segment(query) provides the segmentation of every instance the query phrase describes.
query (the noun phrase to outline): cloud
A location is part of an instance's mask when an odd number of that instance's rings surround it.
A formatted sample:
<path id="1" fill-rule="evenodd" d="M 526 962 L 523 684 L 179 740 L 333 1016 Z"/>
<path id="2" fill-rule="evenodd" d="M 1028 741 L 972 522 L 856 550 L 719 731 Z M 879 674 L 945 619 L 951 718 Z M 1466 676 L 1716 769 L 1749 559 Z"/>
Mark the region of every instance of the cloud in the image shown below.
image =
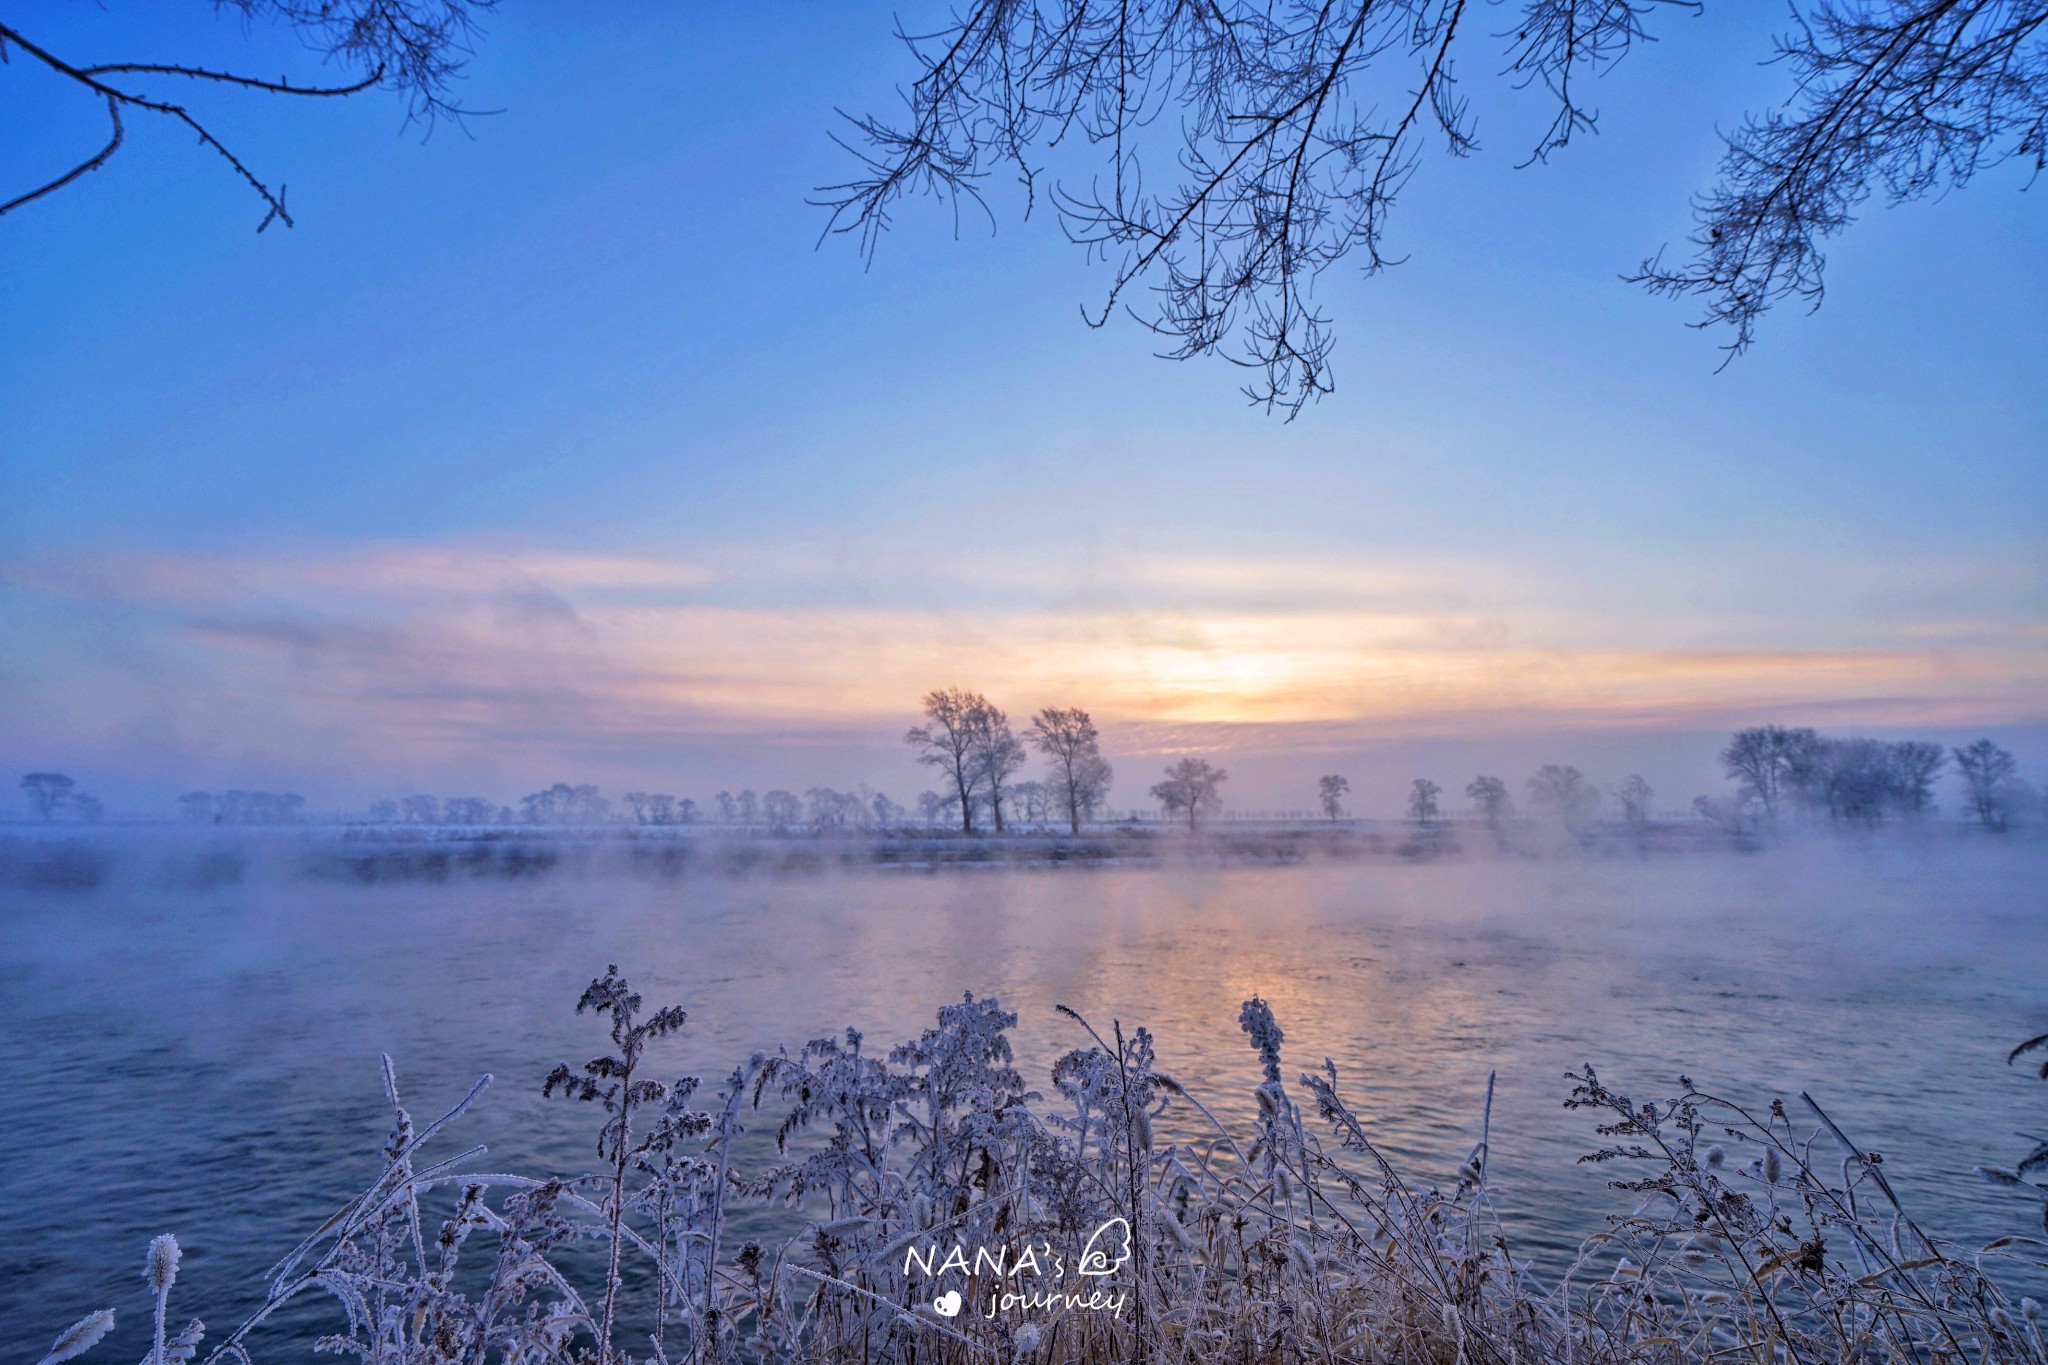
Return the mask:
<path id="1" fill-rule="evenodd" d="M 2048 639 L 2038 625 L 1988 614 L 1878 620 L 1700 612 L 1691 618 L 1586 610 L 1575 587 L 1510 572 L 1506 565 L 1216 555 L 1125 558 L 1067 574 L 1039 562 L 986 558 L 971 577 L 925 592 L 905 563 L 783 556 L 755 573 L 710 572 L 698 560 L 455 544 L 339 547 L 270 554 L 126 554 L 0 562 L 0 600 L 29 657 L 0 677 L 0 704 L 12 726 L 56 727 L 58 740 L 117 757 L 123 744 L 313 761 L 364 774 L 398 761 L 455 769 L 503 765 L 507 755 L 620 769 L 709 737 L 893 732 L 932 686 L 975 686 L 1020 714 L 1049 703 L 1076 704 L 1169 747 L 1176 732 L 1286 747 L 1285 732 L 1361 738 L 1574 726 L 1705 728 L 1762 717 L 1871 724 L 2036 723 L 2048 709 Z M 720 551 L 717 563 L 762 562 L 744 552 Z"/>

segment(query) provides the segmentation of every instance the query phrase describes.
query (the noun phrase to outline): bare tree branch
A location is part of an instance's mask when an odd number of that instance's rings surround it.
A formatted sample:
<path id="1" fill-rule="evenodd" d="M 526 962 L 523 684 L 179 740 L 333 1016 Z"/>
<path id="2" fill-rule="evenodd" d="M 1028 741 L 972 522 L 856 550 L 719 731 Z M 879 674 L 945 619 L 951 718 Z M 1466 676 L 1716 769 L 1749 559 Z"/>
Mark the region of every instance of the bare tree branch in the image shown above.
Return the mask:
<path id="1" fill-rule="evenodd" d="M 0 58 L 10 44 L 106 102 L 114 132 L 101 153 L 49 183 L 0 205 L 0 216 L 46 195 L 106 163 L 124 142 L 123 107 L 162 115 L 188 127 L 263 200 L 268 210 L 257 231 L 276 221 L 292 226 L 281 183 L 274 192 L 185 105 L 149 97 L 129 84 L 133 77 L 174 76 L 201 84 L 282 95 L 329 98 L 346 97 L 381 85 L 407 97 L 407 122 L 463 117 L 467 112 L 450 99 L 451 88 L 473 50 L 478 12 L 492 8 L 497 0 L 217 0 L 217 7 L 237 11 L 247 23 L 266 18 L 287 24 L 328 60 L 360 69 L 360 76 L 334 84 L 298 84 L 287 78 L 273 81 L 193 64 L 145 62 L 76 64 L 35 43 L 11 27 L 0 25 Z"/>
<path id="2" fill-rule="evenodd" d="M 288 81 L 270 81 L 196 67 L 177 65 L 124 63 L 79 68 L 79 74 L 95 78 L 118 74 L 157 74 L 176 75 L 270 92 L 306 96 L 345 96 L 361 92 L 375 85 L 382 79 L 383 71 L 380 67 L 359 80 L 346 85 L 322 87 L 293 85 Z"/>
<path id="3" fill-rule="evenodd" d="M 1776 303 L 1795 297 L 1817 308 L 1825 294 L 1823 240 L 1845 229 L 1858 207 L 1879 189 L 1894 204 L 1964 185 L 1981 170 L 2014 158 L 2030 159 L 2035 173 L 2047 166 L 2048 96 L 2048 0 L 1820 0 L 1793 35 L 1778 41 L 1779 57 L 1797 73 L 1797 94 L 1786 112 L 1752 118 L 1728 140 L 1718 186 L 1695 203 L 1694 258 L 1683 266 L 1667 266 L 1660 252 L 1629 278 L 1658 294 L 1704 298 L 1707 312 L 1697 327 L 1729 326 L 1728 358 L 1750 347 L 1759 318 Z"/>
<path id="4" fill-rule="evenodd" d="M 119 113 L 120 102 L 110 96 L 106 103 L 111 125 L 111 134 L 108 142 L 102 150 L 55 180 L 0 205 L 0 215 L 57 190 L 106 163 L 120 146 L 125 136 Z"/>
<path id="5" fill-rule="evenodd" d="M 1475 150 L 1477 141 L 1452 71 L 1468 25 L 1469 0 L 978 0 L 944 30 L 903 39 L 924 73 L 906 93 L 901 125 L 868 116 L 851 120 L 859 175 L 818 193 L 831 215 L 826 231 L 852 234 L 871 256 L 898 200 L 914 194 L 980 202 L 982 180 L 1007 165 L 1031 191 L 1052 151 L 1077 131 L 1100 160 L 1086 186 L 1055 184 L 1051 197 L 1069 239 L 1116 266 L 1102 307 L 1083 314 L 1096 327 L 1121 306 L 1167 342 L 1164 356 L 1219 355 L 1260 375 L 1246 391 L 1252 401 L 1291 414 L 1331 389 L 1329 322 L 1311 296 L 1320 273 L 1356 250 L 1371 274 L 1391 263 L 1384 240 L 1388 214 L 1432 134 L 1455 156 Z M 1539 155 L 1593 124 L 1594 114 L 1576 101 L 1573 73 L 1598 71 L 1644 39 L 1642 16 L 1666 4 L 1694 10 L 1691 0 L 1525 0 L 1509 69 L 1552 94 L 1562 110 Z M 1147 283 L 1154 305 L 1142 316 L 1123 302 L 1127 292 Z M 1163 180 L 1146 173 L 1163 160 L 1174 168 Z"/>
<path id="6" fill-rule="evenodd" d="M 829 233 L 852 234 L 870 259 L 900 199 L 924 195 L 982 205 L 983 182 L 999 167 L 1015 172 L 1032 202 L 1047 160 L 1077 132 L 1093 152 L 1093 172 L 1050 193 L 1067 237 L 1114 268 L 1102 306 L 1082 312 L 1093 327 L 1120 309 L 1164 339 L 1167 358 L 1216 355 L 1260 373 L 1249 398 L 1290 415 L 1331 389 L 1332 333 L 1312 294 L 1321 273 L 1355 253 L 1368 276 L 1389 266 L 1388 218 L 1431 140 L 1455 157 L 1475 152 L 1479 142 L 1454 77 L 1455 59 L 1473 40 L 1468 0 L 975 0 L 944 29 L 901 38 L 921 68 L 900 120 L 850 119 L 857 175 L 819 191 Z M 1965 183 L 1979 169 L 2016 156 L 2042 167 L 2048 120 L 2048 0 L 1798 0 L 1799 31 L 1778 49 L 1798 78 L 1785 110 L 1751 119 L 1729 142 L 1720 187 L 1696 203 L 1698 256 L 1682 268 L 1653 257 L 1630 279 L 1656 293 L 1704 297 L 1708 324 L 1732 327 L 1731 356 L 1750 345 L 1758 317 L 1787 296 L 1820 302 L 1823 241 L 1876 189 L 1895 203 Z M 1500 76 L 1547 98 L 1553 112 L 1522 165 L 1543 161 L 1599 122 L 1583 93 L 1592 80 L 1646 41 L 1657 11 L 1701 12 L 1702 0 L 1521 0 Z M 1125 300 L 1137 285 L 1153 298 L 1143 313 Z"/>

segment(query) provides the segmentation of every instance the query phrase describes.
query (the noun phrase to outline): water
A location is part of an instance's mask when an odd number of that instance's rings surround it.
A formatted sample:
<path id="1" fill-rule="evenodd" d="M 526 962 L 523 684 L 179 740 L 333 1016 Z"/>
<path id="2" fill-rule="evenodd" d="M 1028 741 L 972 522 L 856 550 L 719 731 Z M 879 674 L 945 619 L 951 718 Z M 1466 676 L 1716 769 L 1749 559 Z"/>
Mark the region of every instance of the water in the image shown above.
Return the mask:
<path id="1" fill-rule="evenodd" d="M 1786 848 L 1766 854 L 1231 867 L 1203 865 L 633 878 L 570 873 L 516 880 L 358 886 L 296 879 L 282 854 L 258 850 L 239 884 L 167 890 L 152 873 L 161 853 L 130 853 L 97 890 L 5 891 L 0 959 L 0 1359 L 35 1360 L 58 1330 L 94 1307 L 117 1305 L 122 1327 L 94 1359 L 133 1359 L 144 1350 L 143 1248 L 150 1234 L 174 1229 L 188 1251 L 176 1305 L 222 1330 L 253 1304 L 261 1270 L 370 1177 L 387 1130 L 375 1054 L 391 1053 L 416 1116 L 438 1111 L 485 1071 L 498 1079 L 456 1138 L 490 1143 L 492 1169 L 584 1170 L 591 1157 L 590 1111 L 537 1094 L 552 1064 L 596 1055 L 598 1030 L 571 1007 L 588 979 L 617 961 L 653 1003 L 683 1003 L 693 1022 L 665 1056 L 712 1082 L 751 1052 L 859 1025 L 874 1045 L 913 1034 L 966 989 L 1020 1011 L 1020 1064 L 1041 1089 L 1050 1060 L 1084 1040 L 1053 1005 L 1154 1030 L 1163 1067 L 1226 1115 L 1248 1115 L 1257 1064 L 1236 1022 L 1239 1001 L 1262 993 L 1287 1029 L 1291 1073 L 1333 1057 L 1377 1137 L 1423 1179 L 1447 1177 L 1474 1140 L 1488 1070 L 1499 1071 L 1493 1159 L 1519 1249 L 1553 1259 L 1626 1206 L 1578 1156 L 1595 1144 L 1587 1117 L 1562 1110 L 1565 1071 L 1591 1060 L 1620 1089 L 1649 1096 L 1687 1072 L 1704 1088 L 1753 1100 L 1809 1090 L 1886 1165 L 1919 1222 L 1967 1241 L 2026 1229 L 2029 1207 L 1969 1174 L 1974 1163 L 2010 1164 L 2024 1148 L 2013 1130 L 2048 1128 L 2048 1088 L 2003 1060 L 2012 1043 L 2048 1029 L 2048 849 L 1942 839 Z"/>

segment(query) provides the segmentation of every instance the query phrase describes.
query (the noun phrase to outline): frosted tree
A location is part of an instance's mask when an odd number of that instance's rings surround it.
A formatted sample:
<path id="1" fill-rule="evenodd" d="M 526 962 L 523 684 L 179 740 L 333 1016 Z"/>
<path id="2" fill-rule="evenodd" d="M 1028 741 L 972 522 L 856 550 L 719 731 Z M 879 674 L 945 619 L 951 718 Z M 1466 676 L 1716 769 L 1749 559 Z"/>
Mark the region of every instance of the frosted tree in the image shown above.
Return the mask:
<path id="1" fill-rule="evenodd" d="M 957 802 L 963 834 L 974 833 L 973 814 L 990 770 L 983 763 L 982 733 L 990 707 L 985 696 L 951 687 L 928 692 L 922 703 L 927 723 L 908 730 L 904 742 L 917 750 L 918 762 L 937 769 L 951 788 L 951 797 Z"/>
<path id="2" fill-rule="evenodd" d="M 1488 827 L 1497 833 L 1506 819 L 1512 815 L 1513 805 L 1506 783 L 1497 776 L 1480 775 L 1464 789 Z"/>
<path id="3" fill-rule="evenodd" d="M 1946 764 L 1947 754 L 1940 745 L 1923 741 L 1901 741 L 1889 744 L 1886 755 L 1893 803 L 1904 815 L 1918 817 L 1934 808 L 1933 790 L 1935 781 Z"/>
<path id="4" fill-rule="evenodd" d="M 1050 793 L 1045 783 L 1035 780 L 1016 782 L 1012 788 L 1012 799 L 1017 819 L 1024 824 L 1042 828 L 1050 807 Z"/>
<path id="5" fill-rule="evenodd" d="M 2011 753 L 1986 738 L 1953 750 L 1958 772 L 1964 783 L 1970 810 L 1986 829 L 2004 829 L 2008 821 L 2008 815 L 2001 797 L 2003 788 L 2017 776 L 2017 763 Z"/>
<path id="6" fill-rule="evenodd" d="M 1166 780 L 1149 789 L 1170 818 L 1185 818 L 1191 833 L 1197 829 L 1201 819 L 1219 813 L 1222 807 L 1220 788 L 1228 773 L 1200 758 L 1182 758 L 1166 769 Z"/>
<path id="7" fill-rule="evenodd" d="M 1319 778 L 1318 787 L 1320 806 L 1326 818 L 1333 822 L 1339 819 L 1343 813 L 1343 799 L 1349 790 L 1348 780 L 1341 776 L 1329 775 Z"/>
<path id="8" fill-rule="evenodd" d="M 1640 829 L 1649 822 L 1654 790 L 1641 775 L 1631 775 L 1613 790 L 1614 797 L 1621 805 L 1625 822 L 1633 829 Z"/>
<path id="9" fill-rule="evenodd" d="M 916 802 L 920 816 L 926 825 L 949 823 L 954 817 L 958 798 L 927 790 L 919 793 Z"/>
<path id="10" fill-rule="evenodd" d="M 473 826 L 489 824 L 493 821 L 497 809 L 491 801 L 477 797 L 448 797 L 442 803 L 442 819 L 450 825 Z"/>
<path id="11" fill-rule="evenodd" d="M 1532 806 L 1548 813 L 1568 830 L 1574 831 L 1597 810 L 1600 798 L 1598 791 L 1574 765 L 1545 764 L 1527 781 Z"/>
<path id="12" fill-rule="evenodd" d="M 1415 778 L 1411 784 L 1407 807 L 1408 818 L 1418 825 L 1426 828 L 1435 825 L 1440 818 L 1440 799 L 1442 790 L 1439 784 L 1425 778 Z"/>
<path id="13" fill-rule="evenodd" d="M 1775 825 L 1785 796 L 1791 791 L 1810 785 L 1810 771 L 1817 737 L 1811 729 L 1791 730 L 1774 725 L 1739 730 L 1719 755 L 1725 772 L 1749 791 L 1764 811 L 1766 820 Z"/>
<path id="14" fill-rule="evenodd" d="M 785 790 L 771 790 L 761 798 L 762 816 L 771 829 L 782 832 L 803 819 L 803 804 L 797 796 Z"/>
<path id="15" fill-rule="evenodd" d="M 983 699 L 971 719 L 975 745 L 974 762 L 980 771 L 981 783 L 993 820 L 995 832 L 1002 833 L 1006 827 L 1006 811 L 1012 799 L 1012 778 L 1026 763 L 1025 745 L 1012 734 L 1006 713 Z"/>
<path id="16" fill-rule="evenodd" d="M 1048 784 L 1053 810 L 1069 823 L 1071 833 L 1078 834 L 1082 824 L 1107 795 L 1113 777 L 1111 766 L 1100 754 L 1098 731 L 1088 712 L 1080 708 L 1046 708 L 1040 711 L 1032 721 L 1031 742 L 1046 757 L 1053 770 Z"/>
<path id="17" fill-rule="evenodd" d="M 34 772 L 22 777 L 19 784 L 36 816 L 43 821 L 50 821 L 75 789 L 75 781 L 66 774 L 52 772 Z"/>

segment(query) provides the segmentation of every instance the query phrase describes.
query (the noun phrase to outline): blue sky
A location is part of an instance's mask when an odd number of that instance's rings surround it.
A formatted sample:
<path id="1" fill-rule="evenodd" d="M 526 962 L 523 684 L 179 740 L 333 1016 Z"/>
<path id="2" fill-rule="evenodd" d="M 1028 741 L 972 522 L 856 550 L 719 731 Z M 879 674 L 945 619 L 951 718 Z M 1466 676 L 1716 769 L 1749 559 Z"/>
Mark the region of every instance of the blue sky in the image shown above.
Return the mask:
<path id="1" fill-rule="evenodd" d="M 995 185 L 999 229 L 910 204 L 869 269 L 804 200 L 848 168 L 829 138 L 837 109 L 884 110 L 908 69 L 886 8 L 848 4 L 729 9 L 524 4 L 497 15 L 465 87 L 471 104 L 505 111 L 421 141 L 386 98 L 307 106 L 217 97 L 218 127 L 259 172 L 287 182 L 298 227 L 255 235 L 260 206 L 186 137 L 141 123 L 107 169 L 0 223 L 0 692 L 7 763 L 69 769 L 143 810 L 175 788 L 291 782 L 333 806 L 412 784 L 509 796 L 560 776 L 677 787 L 873 782 L 905 799 L 921 780 L 893 743 L 926 685 L 981 685 L 1018 714 L 1048 703 L 1091 705 L 1133 778 L 1163 754 L 1199 747 L 1235 764 L 1243 803 L 1280 806 L 1331 764 L 1393 789 L 1410 767 L 1584 752 L 1643 767 L 1677 798 L 1712 783 L 1706 736 L 1745 718 L 2001 736 L 2035 747 L 2043 725 L 2048 248 L 2038 197 L 2010 167 L 1936 203 L 1877 209 L 1832 248 L 1826 307 L 1768 318 L 1756 351 L 1717 374 L 1716 339 L 1616 277 L 1687 230 L 1686 197 L 1709 183 L 1723 128 L 1781 89 L 1757 6 L 1672 17 L 1602 85 L 1603 131 L 1535 170 L 1513 170 L 1542 112 L 1466 60 L 1484 150 L 1466 162 L 1427 157 L 1396 210 L 1391 243 L 1407 263 L 1371 281 L 1340 265 L 1317 289 L 1337 325 L 1337 392 L 1290 425 L 1244 406 L 1227 365 L 1157 361 L 1136 325 L 1082 326 L 1107 276 Z M 30 36 L 69 56 L 106 60 L 140 51 L 303 64 L 288 48 L 211 13 L 51 5 Z M 0 71 L 0 177 L 31 184 L 102 135 L 91 105 L 17 62 Z"/>

